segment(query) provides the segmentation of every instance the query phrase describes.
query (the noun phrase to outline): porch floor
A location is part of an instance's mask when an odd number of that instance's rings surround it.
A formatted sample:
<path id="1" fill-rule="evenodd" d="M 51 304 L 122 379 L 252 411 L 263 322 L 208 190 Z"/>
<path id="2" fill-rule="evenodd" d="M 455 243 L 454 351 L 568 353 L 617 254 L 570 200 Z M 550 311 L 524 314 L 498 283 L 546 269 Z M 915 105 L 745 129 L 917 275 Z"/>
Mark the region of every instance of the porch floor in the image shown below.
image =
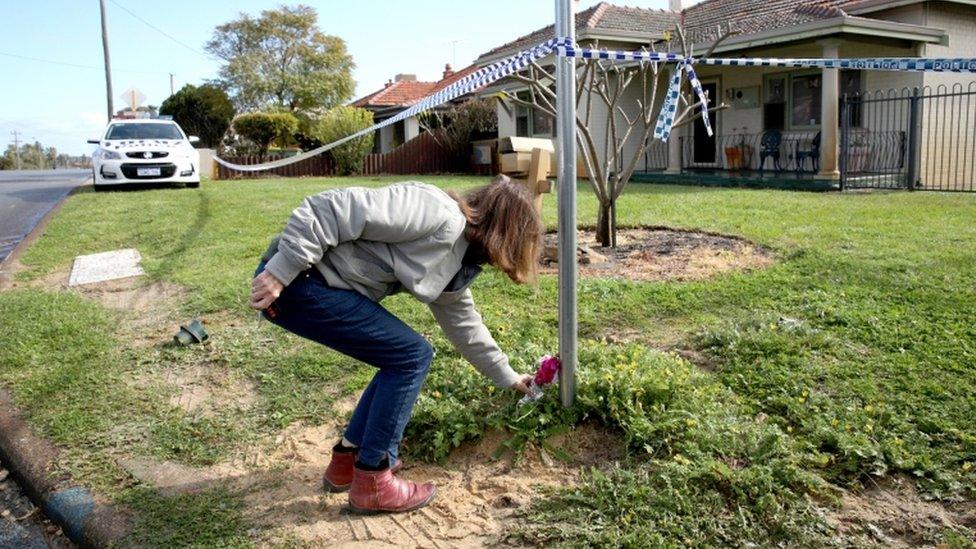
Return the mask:
<path id="1" fill-rule="evenodd" d="M 634 172 L 632 182 L 667 184 L 683 184 L 707 186 L 732 187 L 771 188 L 811 191 L 828 191 L 840 189 L 839 181 L 816 179 L 815 174 L 810 172 L 775 171 L 737 171 L 698 169 L 685 169 L 681 174 L 668 174 L 661 171 Z"/>

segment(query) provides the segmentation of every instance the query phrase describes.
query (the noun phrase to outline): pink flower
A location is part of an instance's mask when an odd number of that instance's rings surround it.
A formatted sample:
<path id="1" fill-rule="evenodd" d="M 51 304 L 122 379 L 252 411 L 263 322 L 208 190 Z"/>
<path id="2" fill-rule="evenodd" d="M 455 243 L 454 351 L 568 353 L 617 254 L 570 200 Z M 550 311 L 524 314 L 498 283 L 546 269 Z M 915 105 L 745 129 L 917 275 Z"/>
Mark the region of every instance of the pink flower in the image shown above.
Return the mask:
<path id="1" fill-rule="evenodd" d="M 539 360 L 537 370 L 533 381 L 535 385 L 540 386 L 546 385 L 552 382 L 561 367 L 561 363 L 558 357 L 546 355 Z"/>

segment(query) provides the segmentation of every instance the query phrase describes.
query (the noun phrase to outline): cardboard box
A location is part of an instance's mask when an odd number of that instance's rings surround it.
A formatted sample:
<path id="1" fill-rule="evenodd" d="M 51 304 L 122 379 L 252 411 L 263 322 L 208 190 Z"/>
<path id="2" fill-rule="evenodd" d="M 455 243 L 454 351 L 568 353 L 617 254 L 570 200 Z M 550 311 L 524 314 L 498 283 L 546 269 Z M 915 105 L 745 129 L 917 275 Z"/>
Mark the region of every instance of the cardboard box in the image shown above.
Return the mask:
<path id="1" fill-rule="evenodd" d="M 551 153 L 555 152 L 553 140 L 548 138 L 534 138 L 509 136 L 499 139 L 498 148 L 498 153 L 530 153 L 533 149 L 538 148 L 545 150 Z"/>
<path id="2" fill-rule="evenodd" d="M 527 152 L 511 152 L 500 154 L 500 171 L 505 174 L 527 173 L 529 171 L 532 155 L 531 151 Z M 550 160 L 549 176 L 554 178 L 557 168 L 556 157 L 552 153 Z"/>

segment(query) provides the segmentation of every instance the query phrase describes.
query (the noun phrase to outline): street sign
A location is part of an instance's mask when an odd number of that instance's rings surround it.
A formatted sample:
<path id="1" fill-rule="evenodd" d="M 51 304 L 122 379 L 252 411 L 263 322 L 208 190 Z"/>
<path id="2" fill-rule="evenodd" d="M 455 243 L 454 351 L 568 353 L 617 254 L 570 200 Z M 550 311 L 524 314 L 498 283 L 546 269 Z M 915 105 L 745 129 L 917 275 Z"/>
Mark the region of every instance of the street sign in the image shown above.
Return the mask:
<path id="1" fill-rule="evenodd" d="M 146 96 L 142 92 L 135 88 L 131 88 L 122 94 L 121 99 L 129 106 L 130 110 L 135 110 L 146 100 Z"/>

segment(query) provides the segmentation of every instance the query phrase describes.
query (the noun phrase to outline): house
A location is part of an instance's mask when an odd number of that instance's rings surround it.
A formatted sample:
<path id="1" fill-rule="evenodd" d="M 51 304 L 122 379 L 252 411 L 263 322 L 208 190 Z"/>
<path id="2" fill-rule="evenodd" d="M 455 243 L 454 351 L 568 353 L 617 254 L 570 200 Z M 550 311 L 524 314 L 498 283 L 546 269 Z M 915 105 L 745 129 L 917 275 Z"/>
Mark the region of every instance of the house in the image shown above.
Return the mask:
<path id="1" fill-rule="evenodd" d="M 352 105 L 374 112 L 374 122 L 381 122 L 416 104 L 424 98 L 435 93 L 478 70 L 477 66 L 471 65 L 459 71 L 454 71 L 450 64 L 446 64 L 440 80 L 435 82 L 425 81 L 418 81 L 415 74 L 398 74 L 381 89 L 356 100 Z M 374 142 L 374 153 L 387 153 L 417 136 L 423 131 L 417 117 L 411 117 L 376 131 Z"/>
<path id="2" fill-rule="evenodd" d="M 669 174 L 745 170 L 788 173 L 801 172 L 821 180 L 834 181 L 853 172 L 882 176 L 893 187 L 927 178 L 973 178 L 965 158 L 975 154 L 974 124 L 958 124 L 953 137 L 939 137 L 937 119 L 976 118 L 976 108 L 949 107 L 922 97 L 914 120 L 907 106 L 913 89 L 920 88 L 926 94 L 957 91 L 976 96 L 972 74 L 868 71 L 763 67 L 723 67 L 699 65 L 696 69 L 713 106 L 725 105 L 713 115 L 714 136 L 708 137 L 701 122 L 678 128 L 667 146 L 659 143 L 651 147 L 644 163 L 647 171 L 662 170 Z M 577 41 L 581 46 L 633 51 L 652 42 L 667 50 L 670 30 L 681 24 L 697 54 L 709 50 L 723 29 L 730 27 L 734 34 L 716 46 L 715 57 L 831 58 L 870 57 L 970 57 L 976 49 L 976 5 L 969 1 L 881 0 L 708 0 L 695 4 L 673 0 L 669 10 L 630 8 L 603 2 L 576 14 Z M 499 107 L 499 135 L 552 136 L 552 122 L 543 114 L 509 105 Z M 554 36 L 552 25 L 484 53 L 475 63 L 482 66 Z M 855 97 L 876 92 L 892 104 L 846 102 L 846 121 L 841 121 L 842 96 Z M 952 167 L 933 157 L 949 147 L 956 151 Z M 524 86 L 509 81 L 501 86 L 516 95 Z M 636 96 L 623 106 L 636 113 Z M 777 159 L 766 153 L 774 140 Z M 608 116 L 604 111 L 601 123 L 605 128 Z M 627 143 L 635 152 L 639 143 Z"/>

